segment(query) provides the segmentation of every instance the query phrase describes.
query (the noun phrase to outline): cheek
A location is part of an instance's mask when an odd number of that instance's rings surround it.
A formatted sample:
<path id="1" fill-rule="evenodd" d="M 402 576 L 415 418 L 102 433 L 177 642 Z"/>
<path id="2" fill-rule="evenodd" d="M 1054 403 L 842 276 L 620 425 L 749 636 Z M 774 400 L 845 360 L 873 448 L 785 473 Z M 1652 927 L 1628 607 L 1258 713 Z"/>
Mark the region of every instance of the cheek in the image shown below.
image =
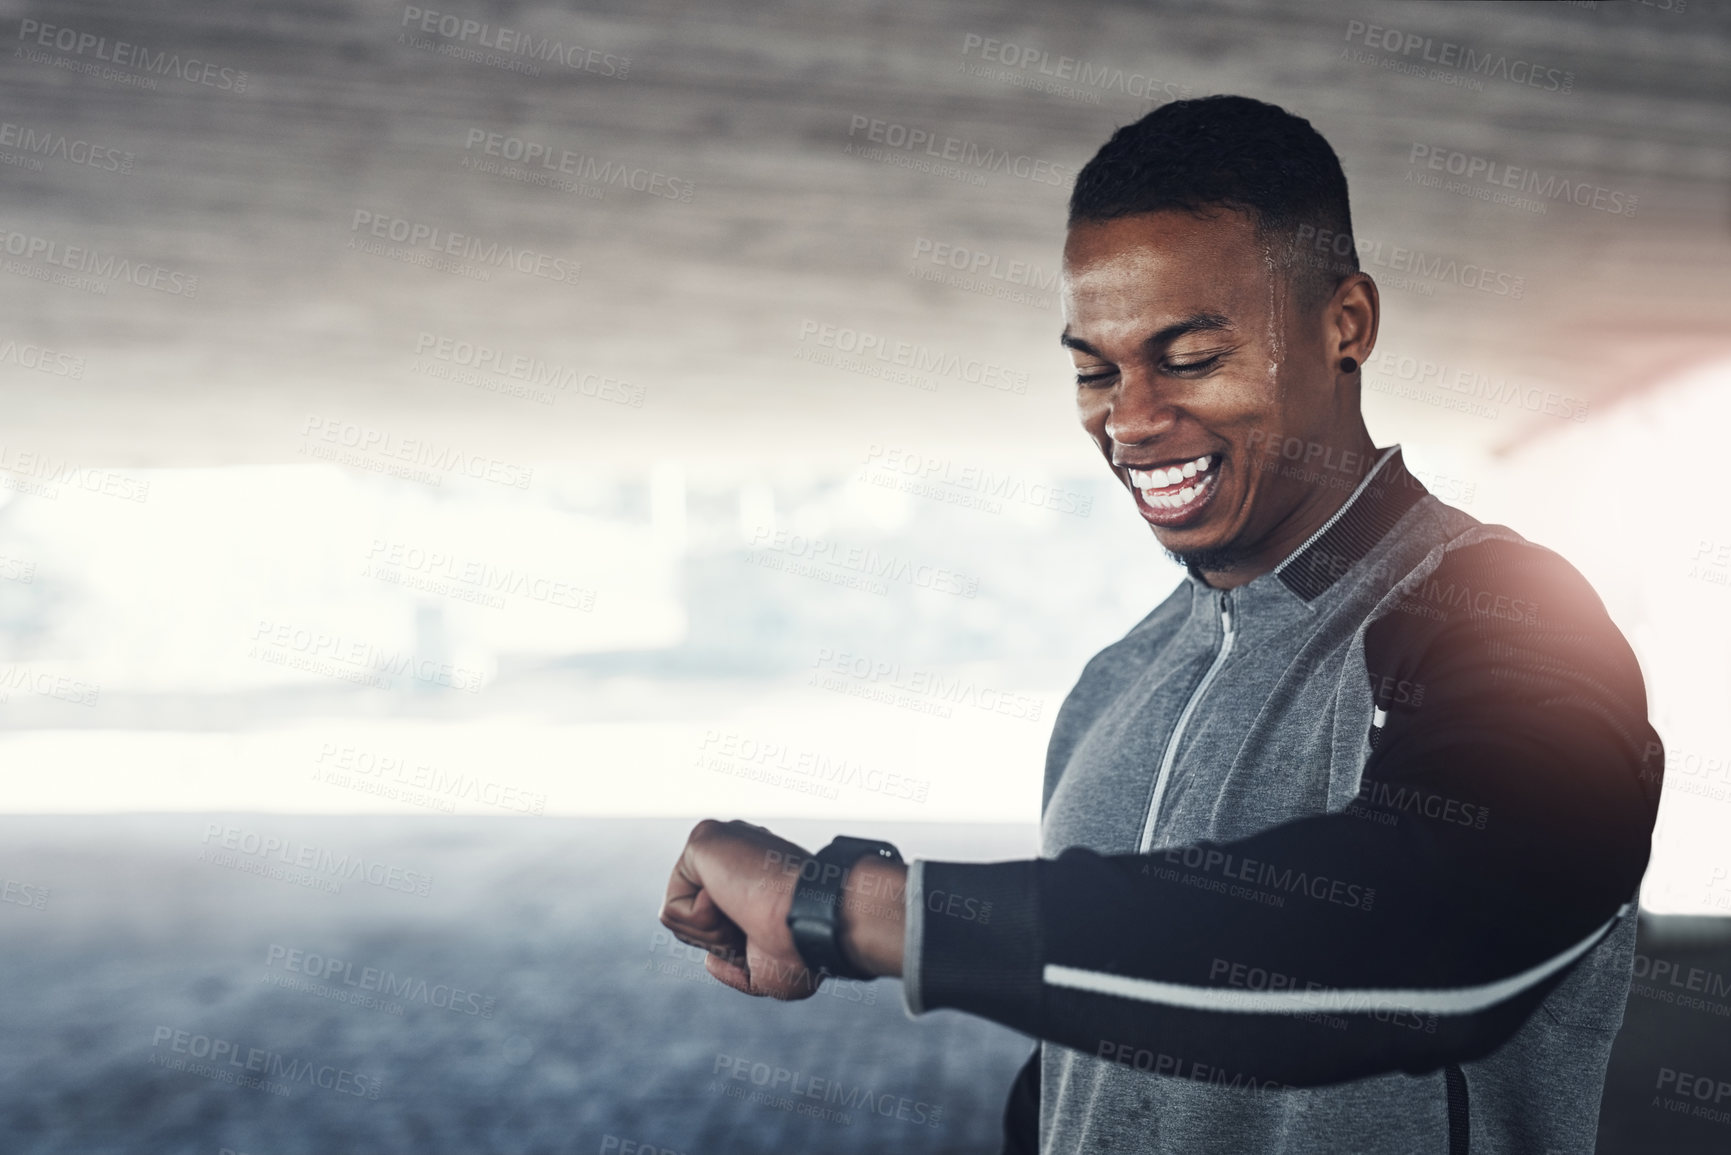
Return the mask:
<path id="1" fill-rule="evenodd" d="M 1272 415 L 1281 407 L 1284 390 L 1281 385 L 1282 375 L 1277 365 L 1268 361 L 1251 360 L 1221 384 L 1218 395 L 1221 407 L 1237 413 L 1254 412 Z"/>
<path id="2" fill-rule="evenodd" d="M 1228 430 L 1270 429 L 1281 423 L 1283 406 L 1274 385 L 1253 369 L 1216 382 L 1205 405 L 1196 406 L 1196 415 L 1203 417 L 1221 433 L 1231 436 Z"/>

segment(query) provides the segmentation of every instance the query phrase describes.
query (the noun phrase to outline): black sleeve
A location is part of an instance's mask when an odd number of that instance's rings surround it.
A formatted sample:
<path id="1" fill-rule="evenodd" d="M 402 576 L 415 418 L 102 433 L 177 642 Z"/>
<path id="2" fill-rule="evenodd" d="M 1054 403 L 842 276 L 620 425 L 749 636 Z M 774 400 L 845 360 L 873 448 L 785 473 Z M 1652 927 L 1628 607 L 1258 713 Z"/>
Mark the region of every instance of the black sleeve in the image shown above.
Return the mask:
<path id="1" fill-rule="evenodd" d="M 1379 710 L 1358 798 L 1343 810 L 1294 820 L 1238 841 L 1111 856 L 1074 848 L 1053 859 L 986 864 L 922 862 L 919 888 L 969 899 L 936 912 L 919 903 L 918 1010 L 954 1006 L 1038 1037 L 1145 1070 L 1240 1085 L 1314 1086 L 1394 1071 L 1418 1074 L 1491 1053 L 1628 911 L 1648 857 L 1662 759 L 1634 656 L 1584 579 L 1556 555 L 1521 542 L 1487 542 L 1460 548 L 1366 631 L 1365 653 Z"/>
<path id="2" fill-rule="evenodd" d="M 1037 1046 L 1015 1078 L 1006 1104 L 1003 1121 L 1004 1141 L 1000 1155 L 1039 1155 L 1039 1118 L 1041 1087 L 1041 1052 Z"/>

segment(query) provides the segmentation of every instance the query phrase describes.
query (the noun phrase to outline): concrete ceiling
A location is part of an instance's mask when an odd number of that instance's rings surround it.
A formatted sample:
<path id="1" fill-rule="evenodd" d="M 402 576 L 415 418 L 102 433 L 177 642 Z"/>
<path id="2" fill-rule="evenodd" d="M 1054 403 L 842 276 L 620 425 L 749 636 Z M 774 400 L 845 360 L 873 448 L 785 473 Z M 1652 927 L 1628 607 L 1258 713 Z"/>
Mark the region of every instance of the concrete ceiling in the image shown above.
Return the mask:
<path id="1" fill-rule="evenodd" d="M 910 275 L 921 240 L 1054 269 L 1068 186 L 960 164 L 961 177 L 849 154 L 865 117 L 1074 171 L 1113 129 L 1154 106 L 1131 92 L 1247 93 L 1310 117 L 1343 156 L 1359 235 L 1386 253 L 1383 349 L 1481 377 L 1561 392 L 1611 421 L 1617 398 L 1731 349 L 1731 16 L 1723 4 L 1346 4 L 623 3 L 619 4 L 179 3 L 5 3 L 1 179 L 7 243 L 81 247 L 198 279 L 196 296 L 110 280 L 103 292 L 39 279 L 61 270 L 26 252 L 0 275 L 0 380 L 6 448 L 122 468 L 300 460 L 309 419 L 462 445 L 506 459 L 753 461 L 856 458 L 861 444 L 889 437 L 1079 463 L 1056 306 L 990 296 L 998 281 L 934 284 Z M 495 267 L 484 281 L 353 249 L 356 213 L 395 218 L 580 265 L 574 284 Z M 813 364 L 810 324 L 842 326 L 1027 374 L 1026 394 L 933 374 L 930 389 Z M 1504 402 L 1489 416 L 1445 409 L 1435 397 L 1373 389 L 1366 401 L 1378 439 L 1425 439 L 1486 453 L 1556 428 L 1560 419 Z M 1457 191 L 1419 185 L 1414 146 L 1457 152 L 1600 191 L 1600 208 L 1549 198 L 1543 210 L 1494 202 L 1483 179 Z M 663 178 L 648 191 L 590 180 L 569 190 L 474 170 L 488 132 Z M 424 336 L 474 343 L 571 371 L 573 384 L 549 406 L 499 392 L 509 377 L 439 378 L 451 364 L 416 350 Z M 530 74 L 436 51 L 480 47 L 502 25 L 593 52 Z M 1394 269 L 1396 247 L 1521 279 L 1520 299 Z M 1106 81 L 1043 92 L 1039 63 L 1067 56 L 1105 73 Z M 112 57 L 116 40 L 181 58 L 181 76 Z M 421 9 L 490 25 L 457 40 L 418 30 Z M 77 359 L 78 377 L 25 367 L 25 345 Z M 1021 68 L 980 60 L 987 39 L 1030 50 Z M 39 43 L 47 25 L 84 38 L 70 52 Z M 1422 64 L 1471 50 L 1488 68 Z"/>

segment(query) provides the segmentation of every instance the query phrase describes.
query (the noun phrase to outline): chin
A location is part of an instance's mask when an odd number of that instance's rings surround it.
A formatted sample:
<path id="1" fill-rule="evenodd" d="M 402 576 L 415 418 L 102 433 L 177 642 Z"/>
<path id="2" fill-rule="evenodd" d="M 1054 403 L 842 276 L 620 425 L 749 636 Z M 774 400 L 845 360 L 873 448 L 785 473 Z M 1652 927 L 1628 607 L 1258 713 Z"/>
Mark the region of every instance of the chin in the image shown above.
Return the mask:
<path id="1" fill-rule="evenodd" d="M 1223 573 L 1235 570 L 1244 564 L 1249 552 L 1235 543 L 1190 545 L 1177 548 L 1161 539 L 1160 544 L 1166 553 L 1174 562 L 1200 572 Z"/>

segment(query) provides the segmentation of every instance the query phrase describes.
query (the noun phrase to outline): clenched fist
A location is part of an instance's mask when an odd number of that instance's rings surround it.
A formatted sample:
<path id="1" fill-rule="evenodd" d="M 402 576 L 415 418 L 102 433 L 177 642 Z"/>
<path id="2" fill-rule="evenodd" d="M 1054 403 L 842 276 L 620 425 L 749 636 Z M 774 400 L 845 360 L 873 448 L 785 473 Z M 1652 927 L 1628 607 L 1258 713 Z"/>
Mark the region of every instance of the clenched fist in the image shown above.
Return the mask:
<path id="1" fill-rule="evenodd" d="M 764 829 L 741 821 L 721 822 L 707 818 L 693 829 L 671 875 L 659 919 L 680 941 L 709 951 L 704 966 L 714 978 L 743 993 L 791 1000 L 813 995 L 822 979 L 805 968 L 786 922 L 800 870 L 810 856 L 803 848 Z M 900 975 L 903 934 L 902 894 L 907 869 L 900 864 L 863 860 L 849 874 L 838 913 L 838 938 L 849 961 L 873 974 Z"/>

